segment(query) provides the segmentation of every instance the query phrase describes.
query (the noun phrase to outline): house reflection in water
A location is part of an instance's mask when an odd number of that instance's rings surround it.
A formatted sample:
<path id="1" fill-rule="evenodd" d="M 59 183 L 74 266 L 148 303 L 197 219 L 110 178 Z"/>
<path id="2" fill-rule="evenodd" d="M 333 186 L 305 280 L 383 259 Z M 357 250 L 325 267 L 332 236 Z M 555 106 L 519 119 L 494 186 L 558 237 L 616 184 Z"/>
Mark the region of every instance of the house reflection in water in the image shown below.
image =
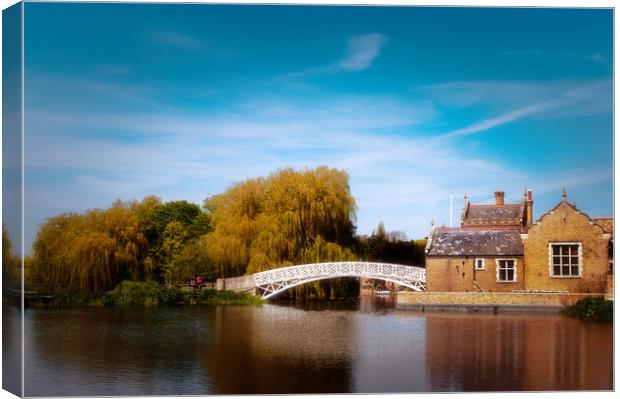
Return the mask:
<path id="1" fill-rule="evenodd" d="M 429 313 L 426 320 L 426 357 L 427 371 L 432 391 L 531 391 L 554 390 L 613 390 L 613 375 L 612 328 L 608 325 L 582 322 L 578 320 L 541 315 L 499 314 L 464 315 L 460 314 Z"/>

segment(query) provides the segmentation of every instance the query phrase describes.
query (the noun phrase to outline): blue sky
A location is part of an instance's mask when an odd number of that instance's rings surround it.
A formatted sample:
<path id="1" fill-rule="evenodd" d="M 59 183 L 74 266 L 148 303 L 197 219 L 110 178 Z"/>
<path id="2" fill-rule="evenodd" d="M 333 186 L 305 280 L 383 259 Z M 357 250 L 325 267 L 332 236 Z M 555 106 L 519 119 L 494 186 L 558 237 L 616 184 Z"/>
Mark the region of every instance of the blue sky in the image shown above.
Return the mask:
<path id="1" fill-rule="evenodd" d="M 449 194 L 454 193 L 456 223 L 465 191 L 476 202 L 492 196 L 494 190 L 505 190 L 509 199 L 519 201 L 525 187 L 533 189 L 535 218 L 557 203 L 564 185 L 571 200 L 591 216 L 613 215 L 612 10 L 384 7 L 335 7 L 26 3 L 25 20 L 26 249 L 30 244 L 40 223 L 53 214 L 109 206 L 116 198 L 137 199 L 153 193 L 165 200 L 186 199 L 196 203 L 236 182 L 288 166 L 299 168 L 326 165 L 347 170 L 358 207 L 358 233 L 368 235 L 381 219 L 389 230 L 402 230 L 410 239 L 427 236 L 432 218 L 438 225 L 449 223 Z"/>

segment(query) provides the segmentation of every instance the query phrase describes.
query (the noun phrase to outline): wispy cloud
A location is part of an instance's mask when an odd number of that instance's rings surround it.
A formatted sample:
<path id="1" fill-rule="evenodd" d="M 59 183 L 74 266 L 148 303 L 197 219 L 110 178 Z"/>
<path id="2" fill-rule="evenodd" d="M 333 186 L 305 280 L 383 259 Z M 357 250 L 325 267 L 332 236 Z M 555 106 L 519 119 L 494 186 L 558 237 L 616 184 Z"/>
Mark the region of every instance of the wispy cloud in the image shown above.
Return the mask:
<path id="1" fill-rule="evenodd" d="M 314 67 L 288 74 L 281 77 L 278 79 L 287 79 L 310 75 L 330 74 L 332 73 L 361 71 L 370 68 L 373 62 L 380 54 L 381 50 L 387 41 L 387 36 L 379 33 L 369 33 L 371 34 L 355 35 L 348 38 L 346 48 L 343 57 L 335 63 L 326 66 Z"/>
<path id="2" fill-rule="evenodd" d="M 160 31 L 152 33 L 152 37 L 158 42 L 183 49 L 193 51 L 203 51 L 209 49 L 208 42 L 204 39 L 195 37 L 184 33 L 173 31 Z"/>
<path id="3" fill-rule="evenodd" d="M 547 118 L 589 115 L 604 112 L 611 112 L 613 89 L 612 81 L 607 79 L 597 80 L 517 81 L 455 81 L 413 88 L 414 92 L 427 96 L 441 106 L 463 108 L 476 106 L 485 108 L 488 112 L 501 115 L 498 117 L 492 117 L 492 126 L 497 126 L 497 122 L 509 122 L 519 118 L 534 115 Z"/>
<path id="4" fill-rule="evenodd" d="M 586 55 L 582 57 L 597 63 L 606 64 L 608 63 L 608 61 L 604 56 L 599 53 L 594 53 L 596 54 Z"/>
<path id="5" fill-rule="evenodd" d="M 524 118 L 554 118 L 573 117 L 611 112 L 612 96 L 612 83 L 607 79 L 597 81 L 557 81 L 535 82 L 500 81 L 456 81 L 415 88 L 413 91 L 427 95 L 435 101 L 435 105 L 438 109 L 455 107 L 460 108 L 482 107 L 489 116 L 465 126 L 450 130 L 436 136 L 436 140 L 443 140 L 480 133 Z"/>
<path id="6" fill-rule="evenodd" d="M 498 116 L 489 118 L 475 123 L 466 127 L 456 129 L 443 134 L 439 137 L 444 139 L 447 138 L 459 136 L 463 136 L 485 131 L 504 124 L 523 118 L 529 115 L 537 113 L 549 108 L 553 103 L 541 103 L 531 105 L 516 109 Z"/>
<path id="7" fill-rule="evenodd" d="M 95 71 L 102 74 L 111 75 L 124 75 L 130 72 L 130 68 L 126 65 L 114 64 L 106 64 L 95 67 Z"/>
<path id="8" fill-rule="evenodd" d="M 529 50 L 509 50 L 501 51 L 500 54 L 503 55 L 511 56 L 532 55 L 542 55 L 545 53 L 541 50 L 533 50 L 527 49 Z"/>
<path id="9" fill-rule="evenodd" d="M 380 52 L 387 40 L 386 36 L 376 33 L 360 35 L 350 37 L 348 40 L 345 55 L 336 65 L 343 70 L 352 71 L 359 71 L 369 68 Z"/>
<path id="10" fill-rule="evenodd" d="M 535 56 L 564 57 L 568 57 L 579 58 L 601 64 L 607 64 L 608 62 L 607 58 L 600 53 L 588 54 L 579 53 L 574 51 L 545 51 L 537 49 L 526 49 L 524 50 L 508 50 L 500 51 L 499 54 L 506 56 Z"/>

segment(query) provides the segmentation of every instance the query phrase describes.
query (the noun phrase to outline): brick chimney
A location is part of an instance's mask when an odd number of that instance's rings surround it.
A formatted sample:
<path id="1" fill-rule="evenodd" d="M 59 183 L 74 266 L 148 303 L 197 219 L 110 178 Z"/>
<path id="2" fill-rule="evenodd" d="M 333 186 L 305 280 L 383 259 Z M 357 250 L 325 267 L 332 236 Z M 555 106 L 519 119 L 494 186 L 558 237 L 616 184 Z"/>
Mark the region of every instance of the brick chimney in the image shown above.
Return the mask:
<path id="1" fill-rule="evenodd" d="M 504 204 L 504 192 L 502 191 L 496 191 L 495 194 L 495 205 L 498 206 L 503 206 Z"/>
<path id="2" fill-rule="evenodd" d="M 527 191 L 527 195 L 525 203 L 526 211 L 526 226 L 532 225 L 533 221 L 533 197 L 532 190 L 530 189 L 528 190 Z"/>

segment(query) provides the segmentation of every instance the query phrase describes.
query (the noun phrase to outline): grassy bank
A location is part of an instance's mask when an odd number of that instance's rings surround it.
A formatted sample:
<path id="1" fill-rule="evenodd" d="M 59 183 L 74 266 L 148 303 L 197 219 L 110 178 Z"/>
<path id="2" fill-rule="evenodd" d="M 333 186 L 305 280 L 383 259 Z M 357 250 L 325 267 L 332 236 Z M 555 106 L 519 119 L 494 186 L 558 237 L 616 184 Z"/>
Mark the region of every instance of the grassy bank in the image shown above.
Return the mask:
<path id="1" fill-rule="evenodd" d="M 584 320 L 587 320 L 603 322 L 613 322 L 613 301 L 609 301 L 602 297 L 595 297 L 593 298 L 583 298 L 573 305 L 563 310 L 562 313 L 566 315 Z"/>
<path id="2" fill-rule="evenodd" d="M 251 294 L 219 291 L 212 289 L 206 289 L 196 290 L 162 286 L 155 282 L 140 282 L 124 281 L 113 290 L 105 293 L 93 294 L 57 294 L 45 301 L 31 302 L 29 306 L 140 306 L 185 305 L 259 305 L 265 302 L 261 299 Z"/>

